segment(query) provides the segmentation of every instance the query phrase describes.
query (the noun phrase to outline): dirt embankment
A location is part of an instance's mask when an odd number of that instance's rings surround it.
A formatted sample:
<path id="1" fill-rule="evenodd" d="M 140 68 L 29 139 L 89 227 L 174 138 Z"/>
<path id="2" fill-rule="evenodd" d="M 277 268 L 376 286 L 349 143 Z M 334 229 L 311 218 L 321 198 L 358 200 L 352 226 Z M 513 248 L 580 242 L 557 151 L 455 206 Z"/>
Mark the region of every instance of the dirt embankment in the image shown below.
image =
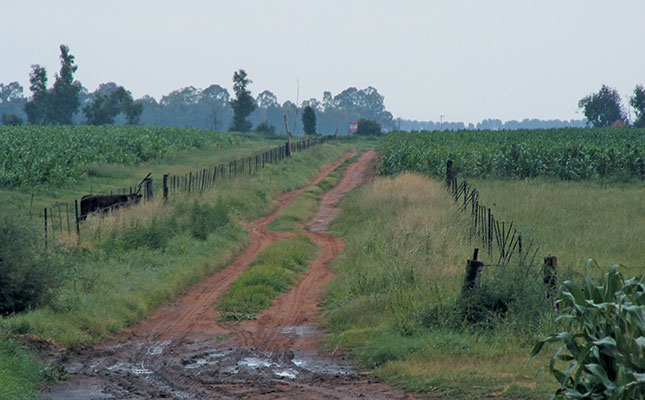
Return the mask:
<path id="1" fill-rule="evenodd" d="M 264 230 L 303 189 L 288 193 L 278 198 L 278 207 L 273 213 L 254 222 L 250 228 L 250 240 L 247 249 L 233 264 L 193 287 L 182 297 L 158 310 L 140 324 L 119 334 L 114 341 L 72 358 L 66 365 L 73 378 L 57 386 L 42 397 L 62 399 L 139 399 L 162 398 L 193 399 L 234 399 L 238 398 L 267 399 L 351 399 L 355 398 L 388 399 L 409 398 L 407 394 L 383 384 L 370 381 L 348 362 L 339 360 L 320 351 L 322 332 L 319 327 L 319 302 L 325 286 L 333 277 L 328 265 L 343 247 L 343 242 L 325 231 L 338 212 L 339 203 L 343 196 L 363 182 L 373 169 L 377 153 L 369 152 L 361 155 L 357 162 L 349 166 L 338 185 L 321 196 L 318 213 L 305 227 L 307 236 L 320 248 L 306 273 L 290 291 L 278 297 L 272 307 L 259 314 L 256 320 L 233 323 L 219 322 L 213 306 L 252 261 L 269 245 L 277 240 L 298 235 L 294 232 L 273 232 Z M 351 153 L 326 168 L 310 183 L 317 184 L 346 159 L 356 154 Z"/>

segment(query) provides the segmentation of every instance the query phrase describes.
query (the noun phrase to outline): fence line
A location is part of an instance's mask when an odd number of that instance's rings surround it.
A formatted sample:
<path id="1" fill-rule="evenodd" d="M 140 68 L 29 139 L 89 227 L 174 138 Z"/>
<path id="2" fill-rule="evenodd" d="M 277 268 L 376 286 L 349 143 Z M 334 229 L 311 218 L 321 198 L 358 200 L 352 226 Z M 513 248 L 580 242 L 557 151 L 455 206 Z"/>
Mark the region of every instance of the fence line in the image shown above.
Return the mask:
<path id="1" fill-rule="evenodd" d="M 215 188 L 217 182 L 230 181 L 253 175 L 270 164 L 275 164 L 296 153 L 327 142 L 331 140 L 337 140 L 337 135 L 329 135 L 292 142 L 288 142 L 284 145 L 271 148 L 263 152 L 231 161 L 226 164 L 221 164 L 179 175 L 173 174 L 164 174 L 161 185 L 163 199 L 167 200 L 172 196 L 182 193 L 203 192 Z M 75 225 L 76 239 L 80 240 L 82 222 L 86 217 L 79 208 L 80 201 L 76 198 L 71 209 L 68 203 L 58 202 L 49 207 L 45 207 L 43 213 L 44 238 L 46 247 L 49 240 L 55 241 L 57 237 L 63 237 L 66 230 L 69 238 Z M 120 201 L 105 207 L 94 209 L 90 214 L 102 213 L 143 200 L 145 202 L 154 200 L 154 178 L 149 174 L 139 185 L 116 189 L 117 195 L 131 196 L 127 201 Z M 112 189 L 109 195 L 113 195 Z"/>
<path id="2" fill-rule="evenodd" d="M 481 203 L 479 199 L 479 191 L 464 180 L 460 183 L 452 168 L 452 161 L 448 159 L 446 169 L 446 177 L 445 182 L 448 190 L 463 212 L 469 212 L 469 230 L 471 239 L 483 248 L 493 260 L 497 259 L 496 264 L 488 264 L 489 266 L 496 265 L 505 268 L 515 256 L 520 267 L 524 267 L 528 271 L 535 263 L 540 249 L 533 240 L 526 241 L 521 232 L 516 227 L 513 221 L 507 222 L 496 219 L 492 209 Z M 478 260 L 479 248 L 475 248 L 472 260 L 467 260 L 466 273 L 462 292 L 465 293 L 479 286 L 484 263 Z M 544 263 L 541 268 L 543 282 L 548 289 L 547 295 L 553 299 L 557 285 L 557 257 L 549 255 L 543 259 Z"/>

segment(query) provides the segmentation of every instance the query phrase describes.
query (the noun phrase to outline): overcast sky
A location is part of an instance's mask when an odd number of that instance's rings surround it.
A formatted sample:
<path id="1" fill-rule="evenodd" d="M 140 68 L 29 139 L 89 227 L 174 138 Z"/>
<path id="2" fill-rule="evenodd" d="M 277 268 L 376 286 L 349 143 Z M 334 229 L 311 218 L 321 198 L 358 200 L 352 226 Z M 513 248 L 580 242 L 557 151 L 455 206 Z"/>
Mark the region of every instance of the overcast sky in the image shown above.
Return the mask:
<path id="1" fill-rule="evenodd" d="M 203 88 L 215 82 L 232 91 L 232 74 L 236 69 L 245 68 L 253 82 L 250 88 L 254 96 L 267 88 L 276 94 L 280 102 L 296 100 L 298 78 L 300 85 L 300 101 L 313 97 L 321 99 L 325 89 L 335 94 L 348 87 L 374 86 L 385 98 L 385 105 L 397 117 L 421 120 L 440 120 L 476 122 L 484 118 L 517 119 L 578 119 L 577 100 L 607 83 L 626 97 L 638 83 L 645 84 L 645 0 L 557 0 L 343 1 L 317 0 L 172 1 L 0 0 L 0 83 L 19 81 L 27 91 L 30 66 L 37 63 L 47 67 L 51 82 L 59 67 L 59 44 L 68 44 L 79 66 L 76 78 L 92 92 L 102 82 L 114 81 L 132 91 L 136 98 L 148 93 L 158 99 L 173 90 L 190 85 Z"/>

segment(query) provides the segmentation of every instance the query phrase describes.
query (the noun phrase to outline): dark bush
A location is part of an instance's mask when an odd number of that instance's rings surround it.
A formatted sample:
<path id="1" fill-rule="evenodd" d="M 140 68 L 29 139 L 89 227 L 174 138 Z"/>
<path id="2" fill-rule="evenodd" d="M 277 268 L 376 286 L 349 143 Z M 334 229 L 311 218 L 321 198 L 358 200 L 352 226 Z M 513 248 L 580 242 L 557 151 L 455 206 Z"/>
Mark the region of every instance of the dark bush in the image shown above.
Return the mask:
<path id="1" fill-rule="evenodd" d="M 539 278 L 538 280 L 533 270 L 523 270 L 517 266 L 502 270 L 492 270 L 491 266 L 487 272 L 490 277 L 483 282 L 481 287 L 460 295 L 453 306 L 429 307 L 422 317 L 423 325 L 431 329 L 441 327 L 452 329 L 493 329 L 503 325 L 510 328 L 518 333 L 534 334 L 536 329 L 554 312 L 553 307 L 547 296 L 547 290 Z"/>
<path id="2" fill-rule="evenodd" d="M 378 122 L 361 118 L 358 122 L 358 130 L 357 134 L 365 136 L 379 136 L 383 134 L 381 125 Z"/>
<path id="3" fill-rule="evenodd" d="M 261 122 L 255 129 L 255 131 L 259 133 L 263 133 L 272 135 L 276 133 L 276 130 L 274 126 L 269 124 L 268 122 Z"/>
<path id="4" fill-rule="evenodd" d="M 5 315 L 26 310 L 39 305 L 46 301 L 58 283 L 57 274 L 56 256 L 47 254 L 44 249 L 42 237 L 38 234 L 29 221 L 15 216 L 0 213 L 0 314 Z"/>

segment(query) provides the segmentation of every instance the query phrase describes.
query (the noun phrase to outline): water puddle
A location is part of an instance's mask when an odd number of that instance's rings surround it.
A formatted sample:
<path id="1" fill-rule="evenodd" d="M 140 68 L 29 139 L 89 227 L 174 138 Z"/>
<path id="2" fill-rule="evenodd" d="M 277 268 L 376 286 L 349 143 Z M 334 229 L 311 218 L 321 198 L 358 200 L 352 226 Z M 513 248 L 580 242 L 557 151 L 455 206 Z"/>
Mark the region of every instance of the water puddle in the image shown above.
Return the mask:
<path id="1" fill-rule="evenodd" d="M 280 377 L 292 379 L 296 379 L 297 375 L 298 375 L 298 371 L 290 368 L 288 369 L 282 370 L 278 370 L 274 371 L 274 375 Z"/>
<path id="2" fill-rule="evenodd" d="M 309 337 L 314 336 L 317 332 L 317 327 L 308 325 L 304 325 L 302 326 L 285 326 L 279 331 L 283 334 L 294 335 L 300 337 Z"/>

